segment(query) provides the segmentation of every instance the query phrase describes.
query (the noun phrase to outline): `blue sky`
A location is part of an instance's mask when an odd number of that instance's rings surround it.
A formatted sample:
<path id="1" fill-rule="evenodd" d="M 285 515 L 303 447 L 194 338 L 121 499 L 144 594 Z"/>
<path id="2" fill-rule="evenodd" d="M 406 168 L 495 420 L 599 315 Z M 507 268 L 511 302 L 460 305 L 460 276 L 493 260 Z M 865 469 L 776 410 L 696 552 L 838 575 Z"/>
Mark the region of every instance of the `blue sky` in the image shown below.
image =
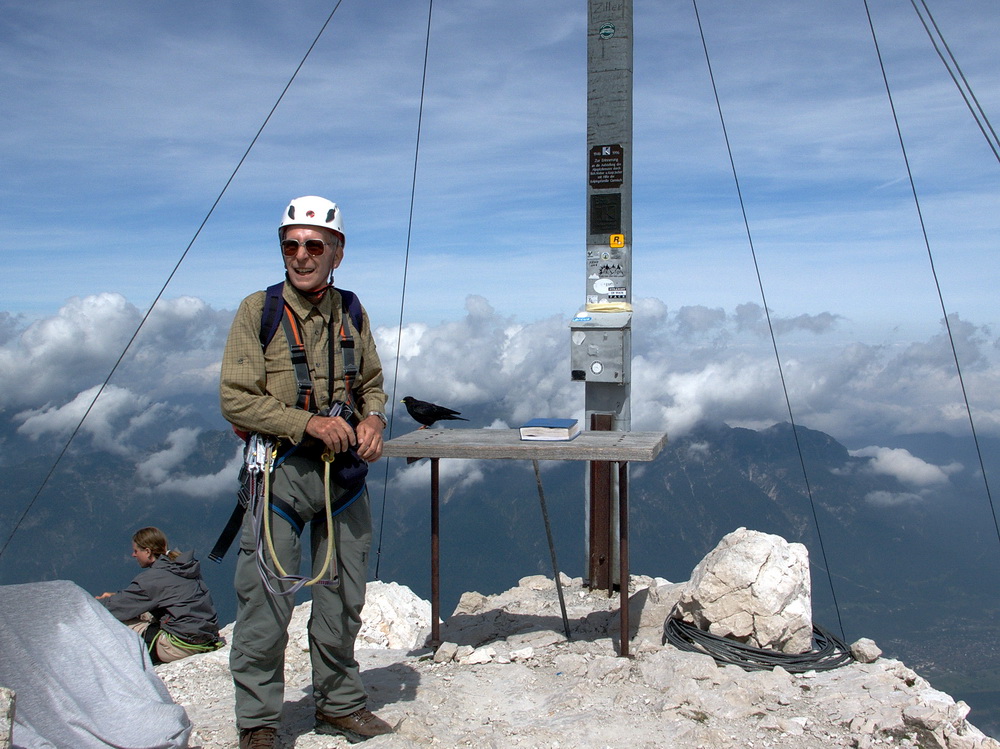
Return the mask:
<path id="1" fill-rule="evenodd" d="M 242 297 L 281 278 L 275 227 L 289 198 L 315 192 L 341 203 L 347 228 L 347 255 L 336 282 L 359 292 L 378 330 L 383 359 L 394 362 L 399 340 L 401 390 L 463 408 L 499 403 L 496 418 L 507 425 L 543 410 L 564 415 L 582 409 L 582 389 L 568 381 L 568 320 L 583 302 L 585 273 L 586 3 L 560 1 L 438 0 L 434 5 L 412 227 L 408 226 L 428 4 L 344 0 L 173 280 L 116 380 L 103 426 L 134 417 L 126 403 L 147 399 L 150 408 L 192 393 L 212 396 L 228 320 Z M 4 270 L 0 286 L 0 408 L 33 438 L 64 429 L 108 371 L 195 232 L 334 5 L 329 2 L 74 2 L 7 2 L 0 22 L 2 75 L 0 205 Z M 746 3 L 699 2 L 766 296 L 778 328 L 793 405 L 803 423 L 843 439 L 920 430 L 967 431 L 939 303 L 862 1 Z M 633 292 L 636 304 L 633 427 L 684 430 L 704 417 L 757 427 L 787 418 L 770 343 L 762 327 L 761 300 L 692 5 L 688 2 L 635 1 Z M 985 434 L 1000 433 L 996 240 L 1000 226 L 1000 169 L 907 1 L 872 0 L 872 13 L 948 311 L 954 315 L 971 398 Z M 985 1 L 929 4 L 985 111 L 1000 113 L 1000 57 L 995 53 L 1000 5 Z M 408 231 L 410 247 L 402 332 L 398 329 Z"/>
<path id="2" fill-rule="evenodd" d="M 333 6 L 329 3 L 76 2 L 8 2 L 1 22 L 3 67 L 2 208 L 5 266 L 2 309 L 35 317 L 53 313 L 70 297 L 113 291 L 147 308 Z M 851 335 L 879 337 L 895 326 L 931 330 L 941 317 L 862 2 L 817 3 L 771 2 L 765 7 L 702 1 L 701 11 L 769 303 L 779 315 L 838 313 Z M 462 316 L 467 294 L 482 294 L 501 312 L 524 319 L 573 312 L 582 301 L 585 126 L 585 2 L 438 2 L 434 9 L 404 316 L 433 323 Z M 319 193 L 342 203 L 349 233 L 348 256 L 339 282 L 362 291 L 375 319 L 398 316 L 428 4 L 345 0 L 165 294 L 195 296 L 218 308 L 233 308 L 244 294 L 281 274 L 273 239 L 279 211 L 293 195 Z M 662 299 L 671 309 L 693 304 L 725 308 L 760 299 L 691 3 L 635 2 L 634 295 Z M 998 168 L 907 2 L 871 3 L 948 308 L 982 324 L 995 322 Z M 987 112 L 1000 112 L 1000 63 L 994 41 L 1000 14 L 995 2 L 937 3 L 930 7 Z"/>

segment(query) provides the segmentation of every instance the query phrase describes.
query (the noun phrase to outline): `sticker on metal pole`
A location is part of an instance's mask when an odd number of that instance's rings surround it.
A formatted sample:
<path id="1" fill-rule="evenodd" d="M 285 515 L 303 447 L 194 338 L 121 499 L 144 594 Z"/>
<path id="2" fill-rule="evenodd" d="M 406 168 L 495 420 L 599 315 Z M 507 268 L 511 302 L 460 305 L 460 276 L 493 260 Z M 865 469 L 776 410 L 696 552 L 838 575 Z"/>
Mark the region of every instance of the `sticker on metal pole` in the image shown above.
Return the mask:
<path id="1" fill-rule="evenodd" d="M 622 146 L 618 144 L 592 146 L 589 157 L 589 184 L 591 188 L 600 189 L 617 188 L 622 186 L 624 179 L 624 151 Z"/>

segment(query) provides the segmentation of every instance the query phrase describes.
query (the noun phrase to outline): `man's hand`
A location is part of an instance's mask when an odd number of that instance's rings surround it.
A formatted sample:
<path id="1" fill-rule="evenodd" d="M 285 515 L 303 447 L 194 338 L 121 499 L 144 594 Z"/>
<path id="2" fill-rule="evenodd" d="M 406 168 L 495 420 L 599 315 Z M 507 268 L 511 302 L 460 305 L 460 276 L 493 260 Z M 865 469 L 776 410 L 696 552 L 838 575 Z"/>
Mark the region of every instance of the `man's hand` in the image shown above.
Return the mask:
<path id="1" fill-rule="evenodd" d="M 338 416 L 332 417 L 313 415 L 307 423 L 305 433 L 319 440 L 334 454 L 344 452 L 351 446 L 357 444 L 357 438 L 354 431 L 346 420 Z"/>
<path id="2" fill-rule="evenodd" d="M 383 446 L 382 434 L 384 425 L 379 416 L 369 415 L 357 426 L 357 436 L 358 456 L 369 463 L 377 461 L 381 457 Z"/>

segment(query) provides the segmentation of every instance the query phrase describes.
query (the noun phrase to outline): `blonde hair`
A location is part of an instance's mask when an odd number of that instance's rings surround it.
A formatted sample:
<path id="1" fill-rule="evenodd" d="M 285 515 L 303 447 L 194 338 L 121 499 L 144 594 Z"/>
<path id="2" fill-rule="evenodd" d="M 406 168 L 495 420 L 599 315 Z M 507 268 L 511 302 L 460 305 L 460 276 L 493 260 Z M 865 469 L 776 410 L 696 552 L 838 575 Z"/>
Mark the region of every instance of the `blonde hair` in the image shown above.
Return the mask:
<path id="1" fill-rule="evenodd" d="M 158 527 L 148 526 L 140 529 L 134 533 L 132 540 L 138 548 L 148 550 L 156 559 L 165 554 L 172 560 L 178 556 L 178 552 L 174 551 L 168 551 L 168 543 L 165 534 Z"/>

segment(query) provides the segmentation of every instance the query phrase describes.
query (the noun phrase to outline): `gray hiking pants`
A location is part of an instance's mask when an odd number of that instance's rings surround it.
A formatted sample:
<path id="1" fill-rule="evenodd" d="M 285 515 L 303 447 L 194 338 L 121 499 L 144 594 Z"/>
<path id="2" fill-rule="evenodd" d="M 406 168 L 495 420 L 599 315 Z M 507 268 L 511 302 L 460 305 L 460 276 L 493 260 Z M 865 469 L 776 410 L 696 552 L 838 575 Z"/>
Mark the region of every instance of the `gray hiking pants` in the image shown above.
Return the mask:
<path id="1" fill-rule="evenodd" d="M 367 492 L 334 518 L 335 547 L 340 583 L 339 587 L 312 585 L 312 611 L 308 627 L 314 694 L 317 710 L 334 717 L 347 715 L 366 705 L 367 697 L 354 655 L 355 640 L 360 629 L 365 596 L 368 556 L 371 543 L 371 517 Z M 288 638 L 287 629 L 294 605 L 294 596 L 274 596 L 266 590 L 257 568 L 251 516 L 248 512 L 244 520 L 234 582 L 239 602 L 229 663 L 235 686 L 237 727 L 278 726 L 284 698 L 284 653 Z M 303 535 L 309 532 L 314 576 L 319 573 L 325 559 L 327 538 L 322 462 L 293 454 L 272 473 L 272 495 L 288 501 L 306 523 Z M 287 521 L 272 512 L 271 527 L 275 550 L 285 572 L 298 574 L 303 541 Z M 333 486 L 334 501 L 343 491 Z"/>

